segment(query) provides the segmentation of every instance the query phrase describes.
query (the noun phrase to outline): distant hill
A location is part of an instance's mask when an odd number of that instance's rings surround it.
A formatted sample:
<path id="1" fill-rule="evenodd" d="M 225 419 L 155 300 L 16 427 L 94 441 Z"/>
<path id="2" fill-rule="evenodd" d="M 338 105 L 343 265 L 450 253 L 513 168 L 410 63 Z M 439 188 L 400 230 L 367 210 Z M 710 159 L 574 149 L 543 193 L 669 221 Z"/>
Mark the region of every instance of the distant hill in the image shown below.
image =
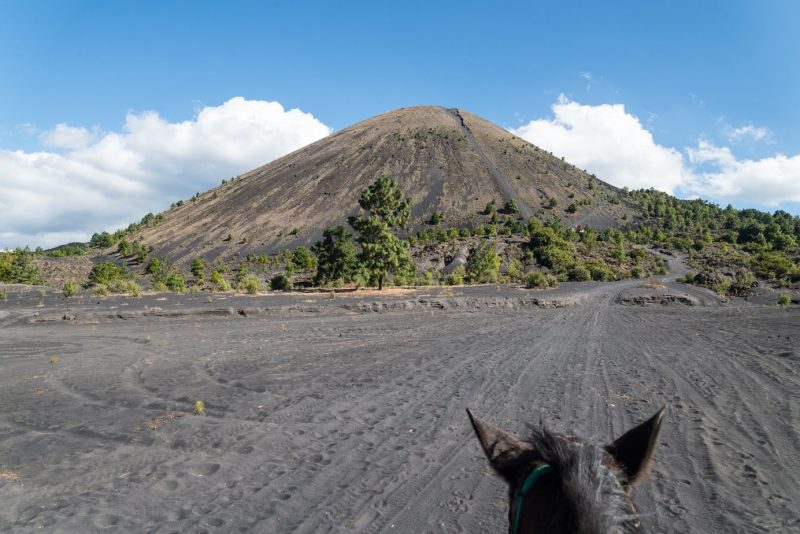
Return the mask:
<path id="1" fill-rule="evenodd" d="M 346 224 L 347 217 L 358 212 L 358 195 L 381 173 L 394 177 L 413 200 L 411 221 L 413 230 L 422 227 L 434 212 L 441 212 L 443 225 L 463 227 L 485 222 L 488 218 L 481 213 L 492 199 L 500 210 L 508 199 L 516 202 L 520 217 L 559 218 L 565 226 L 590 225 L 600 229 L 635 221 L 641 210 L 628 202 L 619 190 L 480 117 L 461 110 L 432 106 L 423 106 L 396 110 L 365 120 L 183 202 L 157 217 L 156 222 L 127 236 L 154 248 L 157 253 L 183 264 L 196 257 L 268 252 L 315 241 L 327 225 Z"/>

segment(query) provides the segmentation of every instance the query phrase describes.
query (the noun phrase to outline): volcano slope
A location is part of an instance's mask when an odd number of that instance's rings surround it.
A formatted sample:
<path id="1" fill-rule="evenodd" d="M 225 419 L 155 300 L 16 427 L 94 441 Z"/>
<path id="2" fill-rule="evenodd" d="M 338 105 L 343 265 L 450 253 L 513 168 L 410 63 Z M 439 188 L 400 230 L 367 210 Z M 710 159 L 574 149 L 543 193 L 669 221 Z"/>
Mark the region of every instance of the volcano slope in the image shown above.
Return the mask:
<path id="1" fill-rule="evenodd" d="M 201 256 L 211 260 L 308 244 L 318 239 L 326 226 L 345 224 L 348 216 L 357 213 L 360 193 L 383 174 L 396 178 L 404 192 L 412 198 L 411 229 L 417 229 L 436 212 L 442 213 L 444 223 L 458 228 L 490 220 L 481 214 L 488 203 L 494 200 L 499 211 L 507 200 L 514 200 L 524 220 L 533 215 L 546 219 L 556 215 L 567 225 L 590 224 L 599 229 L 635 221 L 639 209 L 618 198 L 617 189 L 497 126 L 466 111 L 435 106 L 422 106 L 395 110 L 361 122 L 205 192 L 161 214 L 164 220 L 136 231 L 127 237 L 155 248 L 155 254 L 183 264 Z M 564 209 L 572 202 L 584 202 L 580 210 L 570 214 Z M 548 208 L 554 201 L 557 209 Z"/>
<path id="2" fill-rule="evenodd" d="M 507 489 L 491 471 L 467 422 L 465 407 L 521 435 L 541 417 L 552 428 L 608 441 L 667 403 L 668 412 L 650 477 L 635 491 L 635 501 L 650 532 L 797 532 L 800 527 L 800 462 L 798 308 L 757 307 L 742 300 L 722 305 L 709 292 L 670 284 L 651 295 L 678 295 L 695 306 L 623 306 L 629 294 L 642 295 L 637 280 L 603 284 L 565 285 L 549 293 L 490 286 L 386 295 L 219 297 L 212 303 L 198 295 L 65 302 L 13 294 L 0 307 L 0 503 L 0 530 L 71 532 L 103 530 L 162 532 L 503 532 L 506 527 Z M 191 414 L 197 399 L 205 401 L 205 417 Z"/>

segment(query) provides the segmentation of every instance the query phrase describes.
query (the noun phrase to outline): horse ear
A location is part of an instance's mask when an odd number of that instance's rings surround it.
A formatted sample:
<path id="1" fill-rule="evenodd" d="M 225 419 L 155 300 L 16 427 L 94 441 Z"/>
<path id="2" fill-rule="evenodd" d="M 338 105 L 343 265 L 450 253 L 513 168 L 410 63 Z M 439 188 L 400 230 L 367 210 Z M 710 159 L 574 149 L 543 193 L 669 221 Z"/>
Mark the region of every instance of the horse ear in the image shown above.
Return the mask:
<path id="1" fill-rule="evenodd" d="M 521 453 L 528 449 L 523 443 L 506 431 L 492 426 L 475 416 L 467 408 L 467 413 L 485 454 L 493 468 L 509 483 L 513 483 L 515 479 L 515 471 L 516 461 Z"/>
<path id="2" fill-rule="evenodd" d="M 628 431 L 611 444 L 605 447 L 607 451 L 614 459 L 625 476 L 625 482 L 632 486 L 643 479 L 649 470 L 663 419 L 665 414 L 666 406 L 663 406 L 653 417 Z"/>

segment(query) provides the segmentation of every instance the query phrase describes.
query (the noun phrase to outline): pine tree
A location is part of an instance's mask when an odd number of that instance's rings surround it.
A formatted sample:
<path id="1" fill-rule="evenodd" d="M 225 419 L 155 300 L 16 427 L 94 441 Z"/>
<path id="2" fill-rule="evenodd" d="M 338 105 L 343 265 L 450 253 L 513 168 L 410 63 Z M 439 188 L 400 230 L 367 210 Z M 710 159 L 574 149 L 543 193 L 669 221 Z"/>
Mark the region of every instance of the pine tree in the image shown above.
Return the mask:
<path id="1" fill-rule="evenodd" d="M 411 197 L 405 197 L 395 179 L 380 175 L 371 186 L 362 192 L 359 202 L 360 206 L 366 212 L 349 218 L 349 224 L 358 234 L 357 240 L 362 250 L 360 255 L 361 265 L 377 283 L 379 290 L 383 288 L 384 279 L 388 274 L 406 276 L 413 274 L 415 268 L 408 249 L 408 243 L 395 235 L 394 230 L 406 229 L 410 213 Z"/>
<path id="2" fill-rule="evenodd" d="M 322 239 L 314 244 L 311 250 L 318 257 L 317 272 L 313 280 L 316 285 L 339 281 L 345 283 L 351 281 L 355 273 L 357 265 L 356 249 L 352 239 L 352 234 L 348 229 L 342 226 L 328 227 L 324 230 Z"/>

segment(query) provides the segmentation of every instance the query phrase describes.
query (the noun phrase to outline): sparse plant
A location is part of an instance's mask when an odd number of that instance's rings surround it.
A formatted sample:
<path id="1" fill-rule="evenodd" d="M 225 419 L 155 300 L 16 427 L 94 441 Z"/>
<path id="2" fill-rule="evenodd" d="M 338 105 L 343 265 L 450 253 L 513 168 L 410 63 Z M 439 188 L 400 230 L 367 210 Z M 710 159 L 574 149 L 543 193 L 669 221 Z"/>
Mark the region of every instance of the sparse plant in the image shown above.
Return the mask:
<path id="1" fill-rule="evenodd" d="M 194 409 L 194 414 L 200 416 L 205 416 L 206 414 L 205 408 L 205 404 L 202 400 L 198 400 L 195 402 Z"/>
<path id="2" fill-rule="evenodd" d="M 210 281 L 216 286 L 217 290 L 222 291 L 230 291 L 230 285 L 228 282 L 219 271 L 216 270 L 211 273 L 210 277 Z"/>
<path id="3" fill-rule="evenodd" d="M 194 277 L 199 281 L 203 281 L 205 277 L 206 264 L 203 258 L 197 258 L 192 261 L 191 267 L 191 271 Z"/>
<path id="4" fill-rule="evenodd" d="M 257 276 L 250 274 L 243 279 L 241 286 L 248 294 L 257 294 L 260 289 L 260 282 Z"/>
<path id="5" fill-rule="evenodd" d="M 279 274 L 271 278 L 270 283 L 270 288 L 274 291 L 283 291 L 288 290 L 292 288 L 292 282 L 290 278 L 283 274 Z"/>
<path id="6" fill-rule="evenodd" d="M 79 288 L 78 283 L 71 279 L 65 281 L 62 289 L 63 295 L 67 298 L 74 296 L 77 292 Z"/>
<path id="7" fill-rule="evenodd" d="M 470 255 L 467 261 L 466 268 L 466 273 L 471 282 L 493 282 L 497 280 L 498 273 L 501 262 L 500 258 L 495 251 L 493 245 L 485 239 Z"/>
<path id="8" fill-rule="evenodd" d="M 777 304 L 780 306 L 788 306 L 792 301 L 791 296 L 788 294 L 784 293 L 779 296 L 777 300 Z"/>
<path id="9" fill-rule="evenodd" d="M 525 286 L 526 288 L 533 289 L 537 288 L 541 289 L 558 286 L 558 280 L 554 276 L 545 274 L 538 271 L 532 270 L 527 273 L 524 278 Z"/>

